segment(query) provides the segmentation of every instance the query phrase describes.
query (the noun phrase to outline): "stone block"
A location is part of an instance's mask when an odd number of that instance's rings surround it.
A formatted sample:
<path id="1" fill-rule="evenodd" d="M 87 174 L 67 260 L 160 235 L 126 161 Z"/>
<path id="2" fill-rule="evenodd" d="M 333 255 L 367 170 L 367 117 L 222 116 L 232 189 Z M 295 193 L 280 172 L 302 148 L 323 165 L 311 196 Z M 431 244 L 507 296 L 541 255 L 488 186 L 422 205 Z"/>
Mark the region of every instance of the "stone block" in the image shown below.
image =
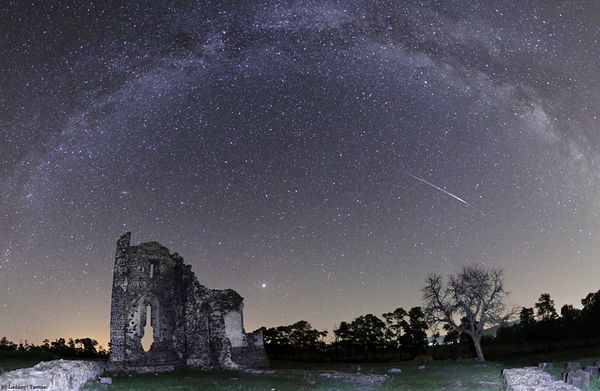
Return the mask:
<path id="1" fill-rule="evenodd" d="M 102 384 L 108 384 L 108 385 L 112 384 L 112 378 L 110 377 L 100 377 L 99 379 L 99 383 Z"/>
<path id="2" fill-rule="evenodd" d="M 580 362 L 567 362 L 565 365 L 566 371 L 575 371 L 581 369 L 582 367 Z"/>
<path id="3" fill-rule="evenodd" d="M 541 390 L 568 391 L 579 391 L 576 387 L 567 384 L 562 381 L 556 380 L 549 374 L 537 368 L 529 367 L 524 368 L 504 369 L 502 372 L 502 378 L 505 390 L 510 391 L 532 391 Z"/>
<path id="4" fill-rule="evenodd" d="M 77 391 L 89 380 L 94 379 L 104 371 L 106 366 L 104 362 L 100 361 L 74 360 L 59 360 L 41 362 L 32 367 L 6 372 L 0 375 L 0 389 L 20 390 L 41 389 L 48 391 Z"/>
<path id="5" fill-rule="evenodd" d="M 544 371 L 547 371 L 553 369 L 553 363 L 547 362 L 543 362 L 538 364 L 538 369 L 540 369 Z"/>
<path id="6" fill-rule="evenodd" d="M 580 389 L 587 389 L 590 384 L 590 374 L 580 369 L 572 371 L 568 371 L 566 375 L 566 380 L 565 378 L 567 384 L 572 385 Z"/>
<path id="7" fill-rule="evenodd" d="M 600 369 L 598 367 L 592 366 L 586 366 L 584 369 L 585 373 L 586 372 L 592 377 L 598 378 Z"/>

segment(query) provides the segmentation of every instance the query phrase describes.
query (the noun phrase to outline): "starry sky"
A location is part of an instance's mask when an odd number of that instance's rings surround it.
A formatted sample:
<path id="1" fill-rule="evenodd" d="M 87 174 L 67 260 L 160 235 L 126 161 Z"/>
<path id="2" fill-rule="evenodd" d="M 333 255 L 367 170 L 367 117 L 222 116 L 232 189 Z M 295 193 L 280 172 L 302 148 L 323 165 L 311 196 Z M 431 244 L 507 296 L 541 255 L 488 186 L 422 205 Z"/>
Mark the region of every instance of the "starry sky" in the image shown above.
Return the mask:
<path id="1" fill-rule="evenodd" d="M 204 285 L 213 288 L 235 288 L 245 299 L 246 329 L 286 324 L 302 319 L 329 330 L 342 320 L 421 304 L 421 287 L 429 272 L 450 273 L 471 262 L 504 269 L 511 304 L 531 306 L 541 292 L 550 292 L 557 304 L 578 303 L 588 292 L 598 290 L 600 186 L 600 35 L 597 25 L 600 3 L 557 1 L 294 1 L 4 1 L 0 8 L 0 334 L 15 340 L 91 336 L 105 344 L 108 339 L 111 283 L 116 239 L 131 230 L 133 244 L 156 240 L 184 257 Z"/>

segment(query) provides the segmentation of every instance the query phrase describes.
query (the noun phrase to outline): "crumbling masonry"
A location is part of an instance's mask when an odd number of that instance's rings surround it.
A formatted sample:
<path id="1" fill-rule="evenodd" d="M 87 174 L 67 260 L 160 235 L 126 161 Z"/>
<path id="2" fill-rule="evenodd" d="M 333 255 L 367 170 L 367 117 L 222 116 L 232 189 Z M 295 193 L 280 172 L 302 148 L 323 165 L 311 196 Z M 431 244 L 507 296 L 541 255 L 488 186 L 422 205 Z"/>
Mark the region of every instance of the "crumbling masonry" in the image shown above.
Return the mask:
<path id="1" fill-rule="evenodd" d="M 110 356 L 109 369 L 118 372 L 168 372 L 178 367 L 190 367 L 204 370 L 215 369 L 233 369 L 243 367 L 260 367 L 268 364 L 264 349 L 262 332 L 258 330 L 249 334 L 245 333 L 243 325 L 243 298 L 232 289 L 218 290 L 209 289 L 200 284 L 191 269 L 177 253 L 171 254 L 168 249 L 155 241 L 134 246 L 130 245 L 131 234 L 127 233 L 120 238 L 117 243 L 113 282 L 110 329 Z M 141 342 L 144 335 L 144 328 L 149 320 L 153 330 L 153 343 L 146 353 Z M 151 319 L 146 318 L 149 309 Z"/>

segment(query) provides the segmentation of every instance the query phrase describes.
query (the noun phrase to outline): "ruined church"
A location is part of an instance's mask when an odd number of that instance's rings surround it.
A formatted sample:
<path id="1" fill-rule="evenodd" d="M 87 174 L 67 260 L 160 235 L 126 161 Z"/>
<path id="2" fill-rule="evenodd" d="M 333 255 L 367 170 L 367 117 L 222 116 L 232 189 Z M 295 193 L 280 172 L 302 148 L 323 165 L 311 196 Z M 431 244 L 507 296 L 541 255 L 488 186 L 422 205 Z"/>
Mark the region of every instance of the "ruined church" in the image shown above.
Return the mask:
<path id="1" fill-rule="evenodd" d="M 117 242 L 113 281 L 110 326 L 110 350 L 109 369 L 116 372 L 162 372 L 171 371 L 178 367 L 198 368 L 203 370 L 216 369 L 229 369 L 264 366 L 268 364 L 264 349 L 262 332 L 258 330 L 252 333 L 246 333 L 243 324 L 243 298 L 232 289 L 221 290 L 209 289 L 200 284 L 191 269 L 176 252 L 172 254 L 167 248 L 156 242 L 149 242 L 134 246 L 130 245 L 131 233 L 126 233 Z M 153 341 L 148 351 L 143 350 L 142 341 L 147 322 L 152 326 Z"/>

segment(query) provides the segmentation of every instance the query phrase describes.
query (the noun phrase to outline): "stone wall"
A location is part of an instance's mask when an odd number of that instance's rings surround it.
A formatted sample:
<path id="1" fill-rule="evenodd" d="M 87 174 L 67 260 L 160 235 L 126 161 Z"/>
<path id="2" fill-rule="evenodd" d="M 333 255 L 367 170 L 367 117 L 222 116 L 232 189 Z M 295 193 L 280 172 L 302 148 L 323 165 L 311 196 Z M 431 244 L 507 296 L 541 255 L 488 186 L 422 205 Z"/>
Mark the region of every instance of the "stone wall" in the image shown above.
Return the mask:
<path id="1" fill-rule="evenodd" d="M 127 297 L 125 293 L 127 288 L 127 265 L 131 234 L 128 233 L 119 238 L 116 250 L 112 292 L 110 328 L 111 354 L 111 360 L 118 362 L 125 360 L 125 344 L 126 318 L 125 314 L 127 303 L 126 304 Z"/>
<path id="2" fill-rule="evenodd" d="M 266 367 L 269 363 L 264 347 L 263 341 L 264 341 L 262 330 L 260 329 L 246 335 L 246 345 L 244 346 L 232 348 L 232 359 L 239 365 L 246 368 L 255 368 Z"/>
<path id="3" fill-rule="evenodd" d="M 224 314 L 225 332 L 233 348 L 245 346 L 246 344 L 246 337 L 243 329 L 242 316 L 240 311 L 229 311 Z"/>
<path id="4" fill-rule="evenodd" d="M 111 310 L 111 339 L 110 370 L 117 372 L 146 372 L 148 368 L 163 372 L 179 366 L 184 366 L 202 369 L 231 369 L 248 366 L 260 362 L 262 367 L 267 361 L 262 342 L 255 334 L 249 341 L 243 325 L 243 298 L 232 289 L 219 290 L 209 289 L 199 283 L 189 265 L 185 265 L 182 258 L 157 242 L 148 242 L 133 247 L 130 243 L 130 232 L 118 239 L 115 262 Z M 146 353 L 141 343 L 148 321 L 153 326 L 153 343 Z M 152 315 L 148 316 L 148 306 Z"/>
<path id="5" fill-rule="evenodd" d="M 62 360 L 52 360 L 54 361 L 42 362 L 30 368 L 20 369 L 4 373 L 0 377 L 0 389 L 17 389 L 22 390 L 39 389 L 43 389 L 47 391 L 73 391 L 77 390 L 90 379 L 94 379 L 100 375 L 105 369 L 106 363 L 102 361 Z"/>
<path id="6" fill-rule="evenodd" d="M 232 348 L 232 360 L 241 367 L 246 368 L 259 368 L 268 366 L 269 362 L 263 347 L 249 346 Z"/>
<path id="7" fill-rule="evenodd" d="M 507 391 L 563 391 L 579 391 L 578 388 L 558 380 L 553 379 L 551 375 L 535 367 L 528 367 L 526 368 L 522 368 L 506 369 L 502 371 L 502 377 L 504 385 L 504 389 Z"/>

